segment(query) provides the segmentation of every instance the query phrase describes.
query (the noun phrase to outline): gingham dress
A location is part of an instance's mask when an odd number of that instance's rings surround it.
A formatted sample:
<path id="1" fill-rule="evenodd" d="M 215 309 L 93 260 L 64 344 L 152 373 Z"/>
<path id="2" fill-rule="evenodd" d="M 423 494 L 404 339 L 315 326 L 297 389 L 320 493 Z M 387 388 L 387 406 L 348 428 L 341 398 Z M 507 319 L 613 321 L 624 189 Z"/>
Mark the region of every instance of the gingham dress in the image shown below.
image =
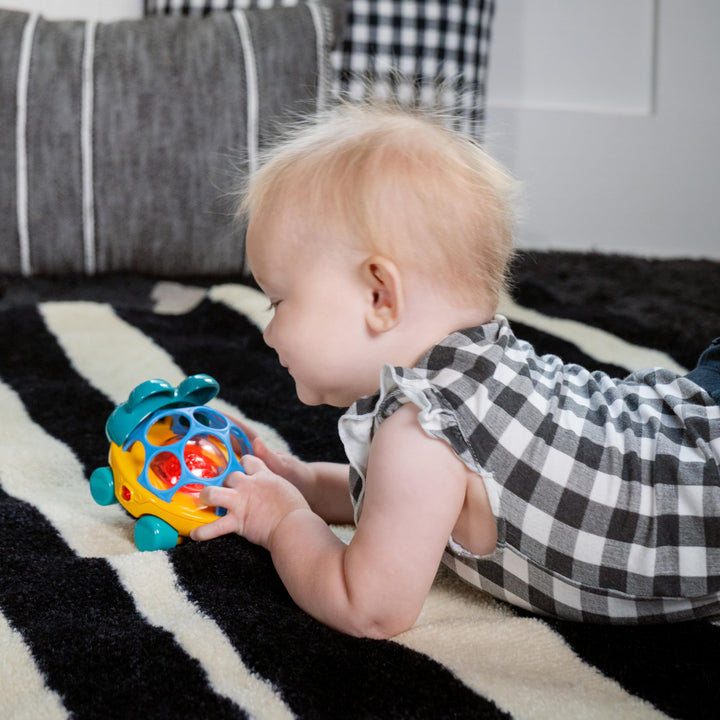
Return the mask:
<path id="1" fill-rule="evenodd" d="M 460 459 L 483 478 L 497 522 L 498 544 L 493 554 L 481 557 L 470 554 L 450 538 L 444 560 L 460 577 L 501 599 L 537 613 L 581 621 L 634 623 L 683 620 L 720 614 L 720 408 L 705 390 L 673 372 L 657 369 L 635 372 L 622 381 L 563 362 L 553 356 L 538 356 L 529 344 L 516 339 L 504 317 L 498 316 L 490 324 L 454 333 L 429 351 L 414 368 L 383 367 L 379 394 L 357 401 L 340 420 L 340 432 L 351 466 L 351 494 L 358 519 L 361 512 L 370 442 L 379 425 L 405 402 L 418 406 L 418 420 L 428 435 L 448 442 Z"/>

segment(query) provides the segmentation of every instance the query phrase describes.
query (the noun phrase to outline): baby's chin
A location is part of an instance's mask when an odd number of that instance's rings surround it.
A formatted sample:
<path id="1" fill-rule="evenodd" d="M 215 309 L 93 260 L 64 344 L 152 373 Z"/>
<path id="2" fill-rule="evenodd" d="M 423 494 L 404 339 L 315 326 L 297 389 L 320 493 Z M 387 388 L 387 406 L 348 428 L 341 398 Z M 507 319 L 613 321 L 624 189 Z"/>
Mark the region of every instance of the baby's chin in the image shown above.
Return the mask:
<path id="1" fill-rule="evenodd" d="M 300 383 L 296 379 L 296 393 L 299 400 L 305 405 L 312 406 L 316 406 L 324 404 L 330 404 L 325 400 L 323 398 L 323 394 Z"/>
<path id="2" fill-rule="evenodd" d="M 304 405 L 311 406 L 327 405 L 339 408 L 346 408 L 353 404 L 359 397 L 353 396 L 346 391 L 337 391 L 329 389 L 323 390 L 313 389 L 296 382 L 296 393 L 298 398 Z"/>

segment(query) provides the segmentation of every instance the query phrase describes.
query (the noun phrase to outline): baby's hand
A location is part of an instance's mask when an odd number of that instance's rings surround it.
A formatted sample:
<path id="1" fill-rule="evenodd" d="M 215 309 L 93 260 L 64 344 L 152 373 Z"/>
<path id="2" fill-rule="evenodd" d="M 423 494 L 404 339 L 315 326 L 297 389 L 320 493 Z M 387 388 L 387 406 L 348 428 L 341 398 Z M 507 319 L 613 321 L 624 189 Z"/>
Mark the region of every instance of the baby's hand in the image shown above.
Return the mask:
<path id="1" fill-rule="evenodd" d="M 297 488 L 287 480 L 271 470 L 259 456 L 247 455 L 241 459 L 246 472 L 232 472 L 222 487 L 205 487 L 201 492 L 199 498 L 202 503 L 227 509 L 227 514 L 212 522 L 194 529 L 191 533 L 192 539 L 203 541 L 234 532 L 257 544 L 269 549 L 274 530 L 287 515 L 298 509 L 308 509 L 309 505 Z"/>
<path id="2" fill-rule="evenodd" d="M 252 441 L 252 449 L 255 456 L 263 461 L 269 470 L 285 479 L 297 488 L 307 498 L 315 482 L 315 475 L 311 466 L 289 453 L 280 451 L 274 451 L 267 447 L 261 438 L 255 436 Z"/>
<path id="3" fill-rule="evenodd" d="M 241 428 L 251 442 L 253 454 L 264 462 L 268 469 L 284 478 L 297 487 L 306 498 L 312 488 L 315 481 L 315 473 L 308 464 L 300 460 L 291 454 L 286 452 L 271 450 L 253 429 L 236 418 L 228 415 L 228 419 Z"/>

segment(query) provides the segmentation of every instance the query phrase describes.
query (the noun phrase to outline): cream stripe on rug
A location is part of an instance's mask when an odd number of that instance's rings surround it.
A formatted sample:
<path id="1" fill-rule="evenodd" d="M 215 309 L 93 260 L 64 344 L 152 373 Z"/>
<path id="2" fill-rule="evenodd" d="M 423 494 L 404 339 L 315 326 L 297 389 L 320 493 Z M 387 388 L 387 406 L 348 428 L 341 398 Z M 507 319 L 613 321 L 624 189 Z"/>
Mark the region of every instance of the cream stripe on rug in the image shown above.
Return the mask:
<path id="1" fill-rule="evenodd" d="M 128 515 L 117 505 L 106 508 L 98 505 L 92 500 L 82 465 L 70 448 L 50 435 L 30 418 L 20 398 L 11 388 L 0 381 L 0 426 L 4 429 L 0 436 L 0 484 L 7 493 L 37 508 L 59 532 L 71 548 L 80 556 L 91 557 L 131 552 L 134 548 Z"/>
<path id="2" fill-rule="evenodd" d="M 579 322 L 545 315 L 517 304 L 511 298 L 504 296 L 497 311 L 507 317 L 510 322 L 514 320 L 546 332 L 573 343 L 584 352 L 599 361 L 626 367 L 631 371 L 655 367 L 661 367 L 684 375 L 688 370 L 664 352 L 629 343 L 610 333 Z"/>
<path id="3" fill-rule="evenodd" d="M 198 660 L 207 673 L 209 681 L 216 692 L 231 699 L 251 716 L 271 720 L 285 720 L 294 717 L 271 684 L 245 667 L 234 649 L 216 623 L 205 615 L 179 591 L 165 592 L 176 584 L 175 575 L 166 553 L 136 553 L 130 555 L 118 556 L 109 559 L 123 585 L 134 599 L 138 610 L 150 623 L 170 631 L 186 653 Z"/>
<path id="4" fill-rule="evenodd" d="M 89 383 L 117 404 L 125 401 L 133 387 L 148 379 L 161 378 L 176 386 L 186 377 L 170 355 L 139 330 L 119 317 L 109 305 L 91 302 L 42 302 L 40 310 L 48 328 L 54 335 L 77 371 L 87 379 Z M 209 404 L 219 411 L 238 418 L 261 435 L 269 447 L 276 450 L 289 451 L 287 444 L 277 431 L 269 426 L 246 417 L 241 410 L 219 399 L 215 399 Z"/>
<path id="5" fill-rule="evenodd" d="M 273 312 L 270 308 L 268 298 L 261 292 L 253 288 L 244 285 L 228 283 L 212 287 L 208 296 L 214 301 L 222 303 L 239 313 L 244 314 L 263 333 L 273 316 Z"/>
<path id="6" fill-rule="evenodd" d="M 153 311 L 158 314 L 169 315 L 180 315 L 188 313 L 195 309 L 207 295 L 208 291 L 206 288 L 172 281 L 157 281 L 151 293 L 151 299 L 153 303 Z"/>
<path id="7" fill-rule="evenodd" d="M 395 638 L 397 642 L 431 657 L 452 670 L 459 679 L 480 694 L 492 700 L 516 720 L 602 720 L 613 717 L 628 720 L 667 720 L 667 716 L 653 708 L 650 704 L 629 694 L 616 683 L 582 661 L 562 639 L 540 620 L 515 617 L 510 609 L 468 586 L 442 568 L 415 626 L 409 631 Z"/>
<path id="8" fill-rule="evenodd" d="M 0 612 L 0 697 L 2 701 L 3 718 L 9 718 L 13 720 L 63 720 L 69 716 L 58 695 L 45 685 L 44 679 L 22 637 L 8 623 L 5 617 Z"/>
<path id="9" fill-rule="evenodd" d="M 245 316 L 257 327 L 260 332 L 264 331 L 273 316 L 268 299 L 261 291 L 245 285 L 232 283 L 215 285 L 207 289 L 197 286 L 168 281 L 160 281 L 155 284 L 151 296 L 153 303 L 153 311 L 159 314 L 177 315 L 189 312 L 199 305 L 206 297 L 212 301 L 222 304 L 234 311 Z"/>

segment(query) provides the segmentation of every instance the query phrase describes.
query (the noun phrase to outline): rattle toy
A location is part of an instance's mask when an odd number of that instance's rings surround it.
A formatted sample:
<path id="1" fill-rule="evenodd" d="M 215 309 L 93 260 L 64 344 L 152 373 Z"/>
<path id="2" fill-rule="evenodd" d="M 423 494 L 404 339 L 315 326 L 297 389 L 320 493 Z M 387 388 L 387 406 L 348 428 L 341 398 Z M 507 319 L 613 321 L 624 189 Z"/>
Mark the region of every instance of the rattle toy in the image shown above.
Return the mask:
<path id="1" fill-rule="evenodd" d="M 108 466 L 97 468 L 91 475 L 90 488 L 93 499 L 102 506 L 118 502 L 137 519 L 134 531 L 135 544 L 140 551 L 172 548 L 189 535 L 191 530 L 225 513 L 224 509 L 206 506 L 199 501 L 199 494 L 203 487 L 221 485 L 230 472 L 243 469 L 239 458 L 251 452 L 251 444 L 243 431 L 223 415 L 205 405 L 219 392 L 219 383 L 209 375 L 198 374 L 188 377 L 175 388 L 164 380 L 156 379 L 145 381 L 133 389 L 126 402 L 117 406 L 108 419 L 105 429 L 110 445 Z"/>

